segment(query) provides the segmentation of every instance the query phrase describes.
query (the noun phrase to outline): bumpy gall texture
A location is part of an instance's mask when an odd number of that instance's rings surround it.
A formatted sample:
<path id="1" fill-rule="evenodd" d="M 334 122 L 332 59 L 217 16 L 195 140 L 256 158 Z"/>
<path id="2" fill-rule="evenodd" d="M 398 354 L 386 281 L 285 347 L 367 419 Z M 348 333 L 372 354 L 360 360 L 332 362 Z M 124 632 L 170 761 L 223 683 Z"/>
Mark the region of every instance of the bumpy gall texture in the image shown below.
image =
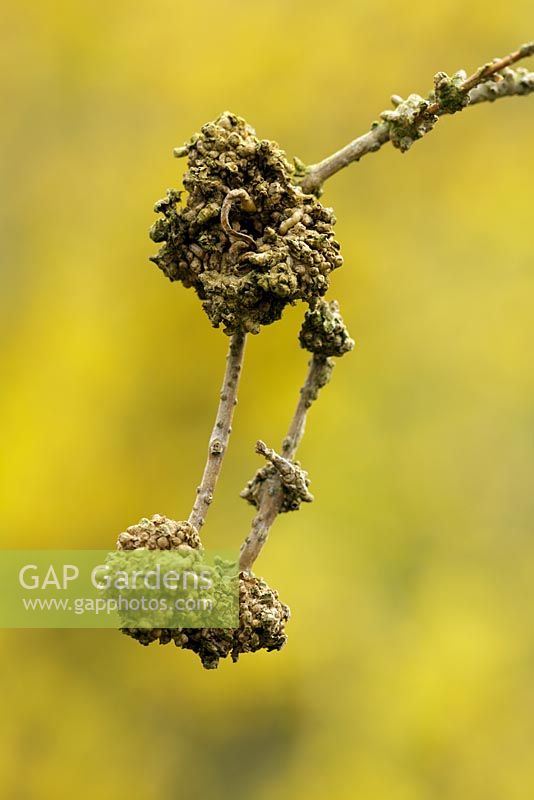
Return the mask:
<path id="1" fill-rule="evenodd" d="M 335 214 L 293 183 L 294 169 L 276 143 L 258 139 L 254 131 L 243 119 L 227 112 L 208 124 L 175 154 L 188 157 L 188 168 L 182 181 L 188 197 L 182 203 L 182 192 L 171 188 L 154 209 L 163 216 L 151 227 L 151 239 L 163 245 L 152 259 L 170 280 L 195 289 L 212 324 L 216 327 L 223 326 L 229 336 L 238 330 L 257 333 L 261 327 L 279 319 L 285 306 L 300 300 L 308 302 L 325 294 L 329 284 L 329 273 L 342 264 L 339 244 L 334 237 Z M 223 206 L 226 200 L 226 222 Z"/>
<path id="2" fill-rule="evenodd" d="M 306 313 L 299 337 L 300 344 L 303 348 L 314 354 L 327 357 L 340 357 L 354 349 L 354 341 L 350 336 L 339 310 L 339 304 L 335 301 L 328 302 L 320 298 Z"/>
<path id="3" fill-rule="evenodd" d="M 255 652 L 262 649 L 269 651 L 280 650 L 286 642 L 285 624 L 290 618 L 290 609 L 279 600 L 277 592 L 269 587 L 266 582 L 250 573 L 240 573 L 239 578 L 239 626 L 235 629 L 211 628 L 169 628 L 165 629 L 123 628 L 122 632 L 146 646 L 157 641 L 162 644 L 173 642 L 178 647 L 195 652 L 206 669 L 216 668 L 221 658 L 231 657 L 235 663 L 242 653 Z M 130 550 L 146 547 L 152 549 L 178 549 L 184 545 L 201 550 L 200 539 L 196 530 L 188 522 L 178 522 L 156 514 L 150 520 L 144 519 L 137 525 L 130 527 L 118 537 L 117 550 Z"/>

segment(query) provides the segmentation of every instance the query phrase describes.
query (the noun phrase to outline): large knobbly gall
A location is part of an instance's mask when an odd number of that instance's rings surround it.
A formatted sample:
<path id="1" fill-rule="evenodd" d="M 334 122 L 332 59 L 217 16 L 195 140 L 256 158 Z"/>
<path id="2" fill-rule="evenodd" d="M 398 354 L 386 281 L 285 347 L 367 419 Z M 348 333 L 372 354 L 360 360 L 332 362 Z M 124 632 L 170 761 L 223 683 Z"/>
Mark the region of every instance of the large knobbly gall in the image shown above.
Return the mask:
<path id="1" fill-rule="evenodd" d="M 327 292 L 330 272 L 343 264 L 339 244 L 334 237 L 335 218 L 331 209 L 323 207 L 315 197 L 306 194 L 294 183 L 295 169 L 275 142 L 260 139 L 244 120 L 226 111 L 215 121 L 205 125 L 186 146 L 174 152 L 189 159 L 183 182 L 188 197 L 182 201 L 182 191 L 171 189 L 154 209 L 163 216 L 151 227 L 151 239 L 163 245 L 152 259 L 170 280 L 195 289 L 212 324 L 230 335 L 240 330 L 257 334 L 261 327 L 279 319 L 285 306 L 300 300 L 311 302 Z"/>
<path id="2" fill-rule="evenodd" d="M 239 573 L 239 624 L 237 628 L 122 628 L 121 632 L 135 639 L 145 647 L 156 641 L 163 645 L 173 642 L 177 647 L 195 652 L 206 669 L 216 668 L 221 658 L 231 657 L 235 663 L 242 653 L 255 652 L 262 649 L 269 651 L 280 650 L 286 642 L 285 624 L 290 618 L 290 609 L 279 600 L 277 592 L 269 587 L 264 580 L 249 573 Z M 129 551 L 141 548 L 156 550 L 182 549 L 186 546 L 195 550 L 202 550 L 200 538 L 195 528 L 187 522 L 178 522 L 158 514 L 149 519 L 145 518 L 119 535 L 116 549 Z"/>

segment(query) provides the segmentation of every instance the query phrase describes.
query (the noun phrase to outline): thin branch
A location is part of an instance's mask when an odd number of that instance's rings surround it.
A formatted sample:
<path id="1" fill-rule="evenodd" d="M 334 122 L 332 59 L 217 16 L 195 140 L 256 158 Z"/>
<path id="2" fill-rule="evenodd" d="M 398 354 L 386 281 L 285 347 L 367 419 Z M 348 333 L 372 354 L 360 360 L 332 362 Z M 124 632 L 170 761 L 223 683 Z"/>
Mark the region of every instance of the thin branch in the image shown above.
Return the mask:
<path id="1" fill-rule="evenodd" d="M 197 495 L 188 521 L 198 530 L 203 526 L 210 505 L 212 501 L 215 489 L 229 441 L 234 410 L 237 403 L 237 395 L 240 375 L 244 357 L 246 338 L 246 333 L 240 331 L 231 336 L 226 366 L 215 423 L 210 437 L 207 460 L 201 482 L 197 490 Z"/>
<path id="2" fill-rule="evenodd" d="M 258 504 L 258 511 L 252 523 L 251 530 L 241 549 L 239 565 L 242 572 L 250 570 L 266 542 L 271 528 L 282 507 L 283 499 L 283 488 L 281 478 L 277 474 L 264 482 L 262 492 Z M 282 446 L 282 453 L 285 459 L 291 460 L 295 457 L 298 446 L 304 434 L 307 416 L 309 409 L 318 396 L 320 390 L 329 382 L 333 368 L 333 361 L 323 356 L 314 355 L 310 360 L 305 381 L 301 389 L 298 403 Z"/>
<path id="3" fill-rule="evenodd" d="M 370 131 L 357 138 L 340 150 L 307 169 L 300 183 L 304 193 L 319 194 L 324 183 L 327 179 L 352 163 L 358 161 L 366 154 L 378 151 L 385 143 L 391 140 L 402 150 L 408 149 L 411 142 L 421 137 L 432 128 L 439 116 L 454 113 L 466 106 L 516 95 L 524 95 L 534 92 L 534 73 L 523 69 L 513 70 L 509 66 L 534 54 L 534 43 L 530 42 L 503 58 L 487 63 L 469 77 L 459 72 L 452 80 L 442 72 L 435 77 L 437 91 L 439 79 L 447 78 L 449 87 L 455 92 L 455 103 L 448 105 L 434 95 L 426 101 L 414 94 L 406 101 L 394 95 L 391 100 L 398 110 L 382 112 L 382 122 L 374 124 Z M 407 137 L 409 143 L 404 146 L 396 140 L 394 126 L 399 120 L 399 108 L 410 116 L 400 119 L 404 126 L 411 125 L 412 129 Z"/>
<path id="4" fill-rule="evenodd" d="M 522 96 L 534 92 L 534 73 L 524 69 L 515 70 L 509 69 L 504 72 L 502 81 L 489 81 L 481 84 L 469 92 L 469 97 L 470 105 L 475 105 L 482 102 L 493 102 L 497 99 L 504 97 L 510 97 L 516 95 Z"/>
<path id="5" fill-rule="evenodd" d="M 482 82 L 487 80 L 488 78 L 523 59 L 534 55 L 534 42 L 530 42 L 523 45 L 516 51 L 503 58 L 494 60 L 484 65 L 476 71 L 473 75 L 466 79 L 462 88 L 467 93 Z"/>
<path id="6" fill-rule="evenodd" d="M 323 356 L 313 355 L 309 362 L 307 375 L 299 394 L 299 400 L 289 427 L 288 432 L 282 444 L 282 454 L 288 460 L 294 459 L 299 445 L 305 433 L 307 414 L 313 403 L 317 399 L 319 391 L 329 382 L 333 369 L 334 362 L 330 359 Z"/>

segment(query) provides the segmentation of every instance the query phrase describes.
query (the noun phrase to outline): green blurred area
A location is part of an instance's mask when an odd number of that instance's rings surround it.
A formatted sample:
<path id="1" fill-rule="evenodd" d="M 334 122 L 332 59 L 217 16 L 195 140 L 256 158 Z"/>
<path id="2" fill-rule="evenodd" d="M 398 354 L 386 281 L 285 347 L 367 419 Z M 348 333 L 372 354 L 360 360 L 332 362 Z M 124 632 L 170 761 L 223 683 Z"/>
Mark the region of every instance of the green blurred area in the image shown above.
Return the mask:
<path id="1" fill-rule="evenodd" d="M 534 99 L 517 97 L 449 118 L 404 157 L 389 146 L 329 181 L 322 200 L 336 209 L 346 267 L 333 276 L 330 297 L 338 299 L 358 349 L 341 362 L 310 419 L 300 458 L 311 476 L 316 503 L 279 519 L 257 568 L 292 608 L 288 645 L 281 653 L 252 655 L 205 673 L 193 654 L 162 647 L 146 649 L 112 631 L 12 631 L 0 633 L 3 724 L 0 733 L 0 784 L 3 796 L 18 800 L 45 800 L 74 793 L 77 798 L 320 798 L 530 800 L 534 791 L 532 748 L 534 644 L 531 607 L 534 568 L 532 471 L 534 467 L 532 196 Z M 124 527 L 156 512 L 185 518 L 201 473 L 224 363 L 227 337 L 211 328 L 192 292 L 167 282 L 147 258 L 156 248 L 148 239 L 153 203 L 181 178 L 170 151 L 226 108 L 244 116 L 259 132 L 310 164 L 366 130 L 394 93 L 427 92 L 437 70 L 471 69 L 533 37 L 534 9 L 526 0 L 504 5 L 374 1 L 156 3 L 23 0 L 0 10 L 1 163 L 0 404 L 0 506 L 3 547 L 109 548 Z M 210 545 L 237 548 L 252 516 L 237 494 L 258 465 L 254 440 L 280 445 L 307 365 L 296 339 L 303 309 L 298 307 L 250 342 L 228 460 L 204 534 Z"/>

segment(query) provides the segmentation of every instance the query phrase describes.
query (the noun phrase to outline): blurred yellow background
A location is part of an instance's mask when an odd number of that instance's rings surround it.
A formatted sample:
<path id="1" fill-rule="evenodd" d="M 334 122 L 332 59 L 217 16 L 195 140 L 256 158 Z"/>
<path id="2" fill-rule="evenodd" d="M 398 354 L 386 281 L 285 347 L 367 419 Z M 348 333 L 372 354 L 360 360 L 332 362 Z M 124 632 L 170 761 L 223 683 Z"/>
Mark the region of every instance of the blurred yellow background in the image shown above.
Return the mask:
<path id="1" fill-rule="evenodd" d="M 358 349 L 342 361 L 311 415 L 301 453 L 317 502 L 279 520 L 257 567 L 292 608 L 288 646 L 280 653 L 251 655 L 207 673 L 193 654 L 164 647 L 145 649 L 113 631 L 1 631 L 2 725 L 0 735 L 0 788 L 10 800 L 117 798 L 387 799 L 530 800 L 533 795 L 534 634 L 532 622 L 534 417 L 534 266 L 531 261 L 534 97 L 505 100 L 440 121 L 438 128 L 403 157 L 389 146 L 329 181 L 322 201 L 336 209 L 346 266 L 333 276 L 330 297 L 338 299 Z M 0 11 L 1 162 L 0 403 L 0 510 L 3 547 L 110 548 L 127 525 L 158 511 L 181 519 L 189 513 L 214 415 L 227 338 L 211 328 L 192 292 L 171 284 L 148 262 L 153 203 L 180 180 L 182 165 L 170 151 L 226 108 L 246 117 L 259 133 L 310 164 L 366 130 L 394 93 L 427 92 L 437 69 L 473 68 L 533 37 L 534 9 L 530 0 L 500 6 L 477 2 L 409 3 L 392 0 L 201 3 L 56 0 L 19 1 Z M 252 516 L 237 494 L 259 464 L 253 445 L 258 436 L 279 447 L 295 403 L 307 360 L 296 341 L 302 306 L 249 342 L 231 449 L 204 536 L 211 546 L 238 547 Z"/>

